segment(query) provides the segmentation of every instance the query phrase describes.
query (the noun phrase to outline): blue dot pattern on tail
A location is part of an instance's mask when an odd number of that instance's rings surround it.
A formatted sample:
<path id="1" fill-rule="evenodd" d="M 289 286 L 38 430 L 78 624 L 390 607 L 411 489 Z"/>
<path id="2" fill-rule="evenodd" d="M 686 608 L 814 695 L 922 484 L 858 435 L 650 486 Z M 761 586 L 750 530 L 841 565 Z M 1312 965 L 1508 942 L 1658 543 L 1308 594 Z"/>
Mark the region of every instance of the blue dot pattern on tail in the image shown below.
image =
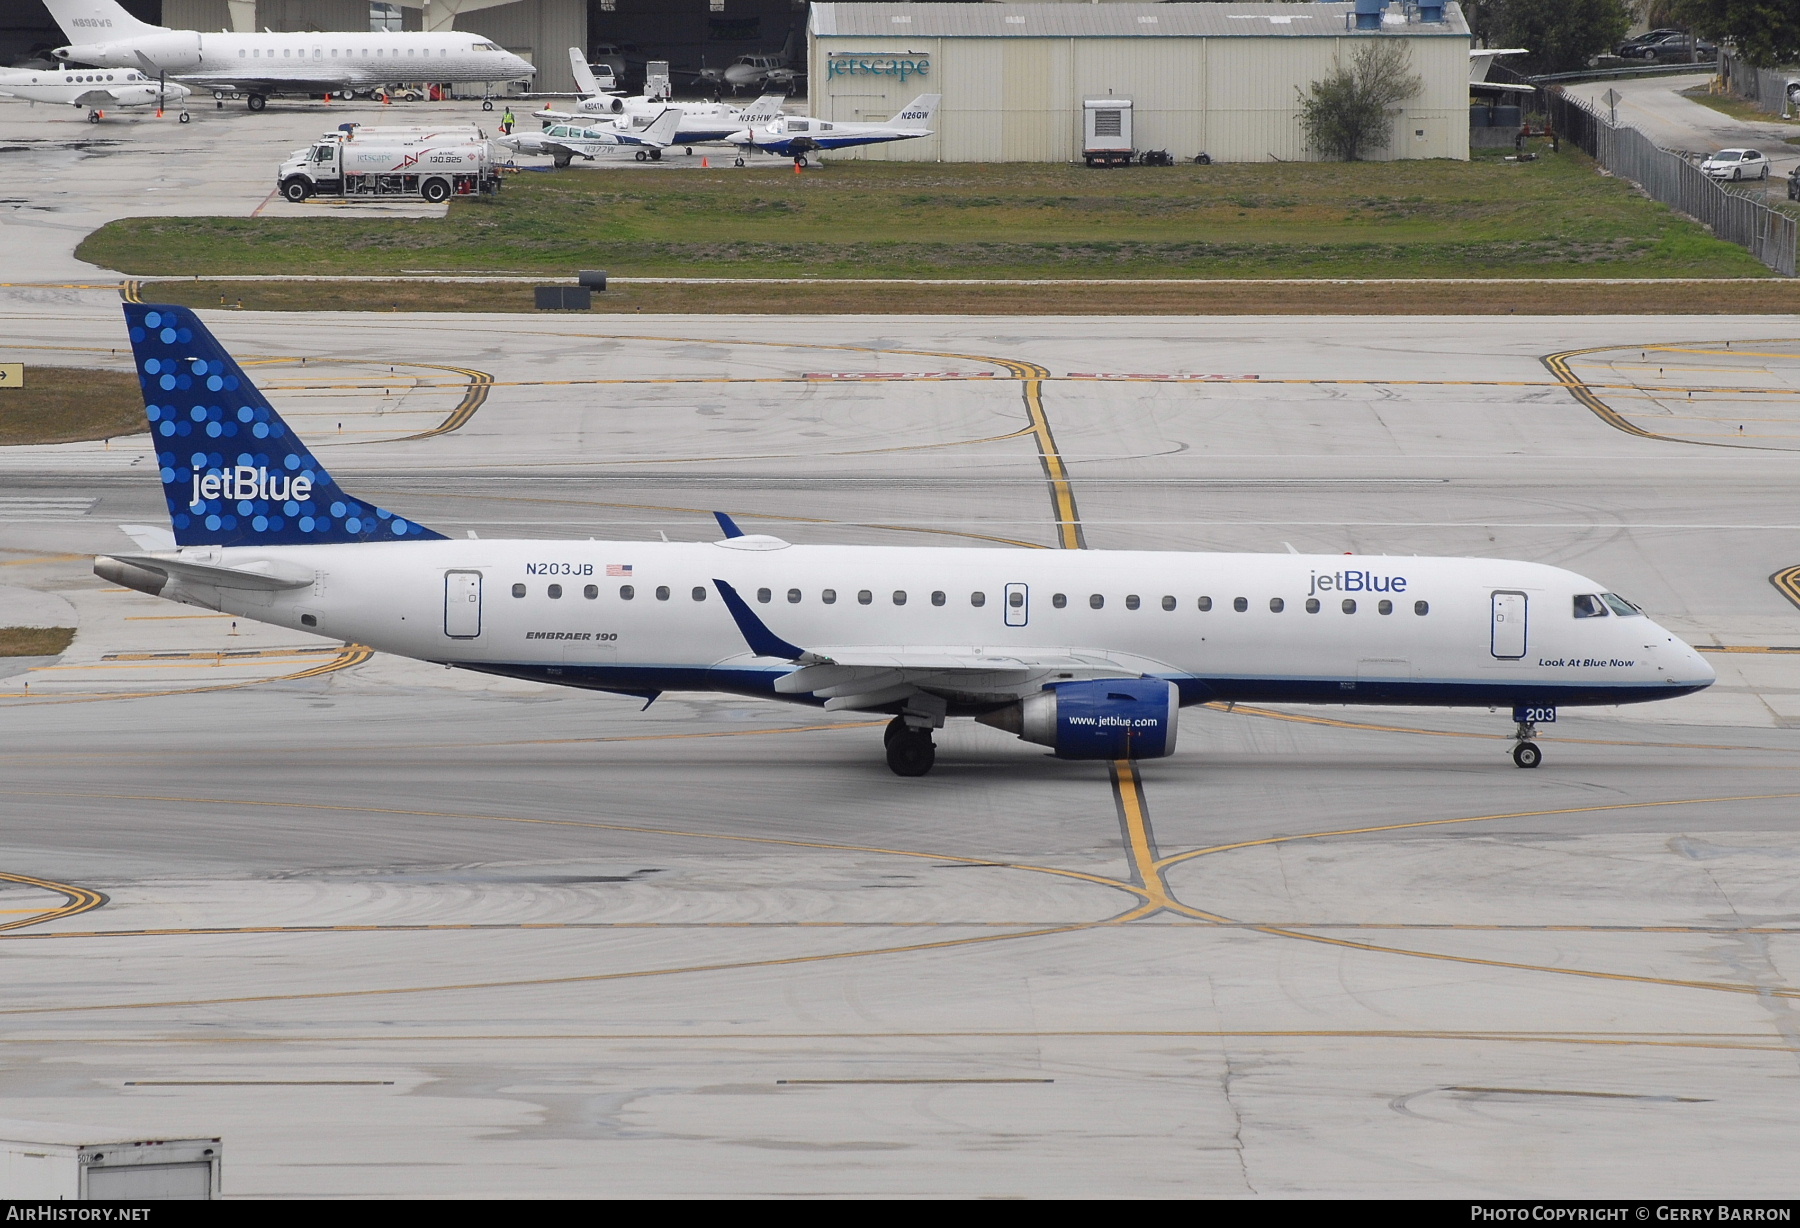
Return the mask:
<path id="1" fill-rule="evenodd" d="M 124 310 L 172 524 L 178 545 L 280 545 L 440 539 L 443 535 L 345 493 L 200 321 L 189 309 L 156 304 L 126 304 Z"/>

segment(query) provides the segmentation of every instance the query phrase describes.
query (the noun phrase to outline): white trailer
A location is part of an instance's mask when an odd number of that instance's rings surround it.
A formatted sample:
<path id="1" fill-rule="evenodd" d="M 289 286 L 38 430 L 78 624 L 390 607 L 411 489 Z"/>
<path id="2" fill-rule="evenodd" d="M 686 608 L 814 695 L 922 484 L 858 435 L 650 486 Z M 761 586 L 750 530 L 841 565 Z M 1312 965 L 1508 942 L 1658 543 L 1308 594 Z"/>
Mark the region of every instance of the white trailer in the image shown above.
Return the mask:
<path id="1" fill-rule="evenodd" d="M 287 200 L 301 202 L 314 195 L 341 197 L 414 196 L 435 203 L 458 197 L 499 191 L 500 175 L 487 141 L 456 136 L 413 140 L 358 136 L 355 140 L 325 139 L 292 155 L 278 169 L 277 188 Z"/>
<path id="2" fill-rule="evenodd" d="M 1083 100 L 1083 158 L 1087 166 L 1129 165 L 1134 155 L 1132 100 L 1110 97 Z"/>
<path id="3" fill-rule="evenodd" d="M 122 1134 L 116 1129 L 75 1127 L 37 1122 L 0 1121 L 0 1200 L 72 1200 L 211 1199 L 221 1196 L 222 1149 L 220 1138 L 148 1139 Z"/>

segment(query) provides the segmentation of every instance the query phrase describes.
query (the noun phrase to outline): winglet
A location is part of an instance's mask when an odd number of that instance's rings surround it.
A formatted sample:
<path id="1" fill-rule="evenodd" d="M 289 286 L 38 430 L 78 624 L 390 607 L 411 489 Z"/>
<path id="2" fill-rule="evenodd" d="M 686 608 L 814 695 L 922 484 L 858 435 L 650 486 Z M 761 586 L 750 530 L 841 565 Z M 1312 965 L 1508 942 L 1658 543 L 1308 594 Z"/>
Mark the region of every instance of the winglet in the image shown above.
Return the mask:
<path id="1" fill-rule="evenodd" d="M 715 511 L 714 515 L 727 540 L 744 536 L 743 532 L 726 513 Z"/>
<path id="2" fill-rule="evenodd" d="M 775 657 L 798 661 L 804 654 L 804 650 L 780 638 L 765 625 L 730 584 L 715 578 L 713 582 L 752 652 L 759 656 Z"/>

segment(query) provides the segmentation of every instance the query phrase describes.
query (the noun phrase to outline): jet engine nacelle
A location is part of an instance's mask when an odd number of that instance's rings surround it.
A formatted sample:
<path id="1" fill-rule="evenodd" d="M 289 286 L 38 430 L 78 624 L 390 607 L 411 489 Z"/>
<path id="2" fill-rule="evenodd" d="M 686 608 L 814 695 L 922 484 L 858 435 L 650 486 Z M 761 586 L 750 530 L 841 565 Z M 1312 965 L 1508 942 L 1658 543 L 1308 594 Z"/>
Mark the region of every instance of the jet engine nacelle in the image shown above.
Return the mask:
<path id="1" fill-rule="evenodd" d="M 586 99 L 579 103 L 579 109 L 588 112 L 594 112 L 618 115 L 623 114 L 626 108 L 622 100 L 614 95 L 610 97 Z"/>
<path id="2" fill-rule="evenodd" d="M 79 63 L 138 69 L 150 75 L 185 72 L 199 67 L 202 59 L 199 32 L 168 30 L 157 33 L 111 43 L 69 46 L 56 49 L 53 53 L 59 59 Z"/>
<path id="3" fill-rule="evenodd" d="M 1177 743 L 1179 689 L 1163 679 L 1146 677 L 1134 679 L 1108 679 L 1059 683 L 1000 710 L 977 718 L 982 723 L 1016 734 L 1024 740 L 1051 747 L 1058 758 L 1070 759 L 1149 759 L 1172 755 Z"/>

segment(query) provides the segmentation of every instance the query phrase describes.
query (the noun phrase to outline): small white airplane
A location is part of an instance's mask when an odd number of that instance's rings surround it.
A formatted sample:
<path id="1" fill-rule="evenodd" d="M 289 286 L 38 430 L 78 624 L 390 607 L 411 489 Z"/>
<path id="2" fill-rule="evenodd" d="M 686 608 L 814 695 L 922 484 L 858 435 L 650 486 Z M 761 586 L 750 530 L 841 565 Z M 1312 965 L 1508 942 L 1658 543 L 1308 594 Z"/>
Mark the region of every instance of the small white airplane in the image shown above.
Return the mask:
<path id="1" fill-rule="evenodd" d="M 54 68 L 36 69 L 0 68 L 0 95 L 28 101 L 67 105 L 88 109 L 90 122 L 99 122 L 107 109 L 155 106 L 160 111 L 171 105 L 182 105 L 192 92 L 187 87 L 130 69 L 85 69 L 58 65 Z M 190 114 L 184 108 L 179 115 L 179 122 L 189 123 Z"/>
<path id="2" fill-rule="evenodd" d="M 138 70 L 150 77 L 164 76 L 213 93 L 221 102 L 226 93 L 244 94 L 249 110 L 262 111 L 268 97 L 288 93 L 314 97 L 365 91 L 408 82 L 492 82 L 528 78 L 536 71 L 530 63 L 480 36 L 452 31 L 430 33 L 387 31 L 272 33 L 207 33 L 149 25 L 128 14 L 115 0 L 43 0 L 71 43 L 50 53 L 67 62 Z"/>
<path id="3" fill-rule="evenodd" d="M 739 147 L 790 157 L 801 163 L 807 154 L 870 144 L 922 138 L 933 134 L 931 125 L 942 95 L 926 94 L 916 98 L 885 124 L 827 121 L 799 116 L 783 116 L 765 124 L 754 125 L 727 138 L 728 142 Z"/>
<path id="4" fill-rule="evenodd" d="M 517 153 L 553 157 L 555 167 L 565 168 L 577 157 L 592 161 L 598 152 L 621 147 L 635 147 L 638 160 L 660 160 L 662 151 L 673 143 L 682 116 L 677 108 L 666 109 L 645 128 L 634 132 L 629 121 L 577 121 L 553 124 L 540 132 L 518 132 L 497 138 L 496 143 Z"/>
<path id="5" fill-rule="evenodd" d="M 344 491 L 188 307 L 127 303 L 123 308 L 173 532 L 128 526 L 139 552 L 97 556 L 93 570 L 107 581 L 174 601 L 456 668 L 652 699 L 669 690 L 739 694 L 837 711 L 887 715 L 886 762 L 898 776 L 923 776 L 934 764 L 933 730 L 967 717 L 1077 760 L 1155 759 L 1175 752 L 1179 707 L 1218 701 L 1511 708 L 1516 766 L 1539 766 L 1535 732 L 1563 706 L 1627 704 L 1691 694 L 1714 683 L 1714 672 L 1696 651 L 1598 582 L 1557 567 L 1505 559 L 801 545 L 741 531 L 719 512 L 720 542 L 453 539 Z"/>
<path id="6" fill-rule="evenodd" d="M 1497 58 L 1529 54 L 1529 48 L 1504 48 L 1500 49 L 1478 48 L 1469 51 L 1469 78 L 1471 87 L 1497 93 L 1532 94 L 1536 92 L 1536 87 L 1524 84 L 1486 81 L 1489 70 Z"/>
<path id="7" fill-rule="evenodd" d="M 642 131 L 670 108 L 679 111 L 681 118 L 673 144 L 684 146 L 724 144 L 730 136 L 758 123 L 766 123 L 782 114 L 782 95 L 764 94 L 748 107 L 738 108 L 726 104 L 656 100 L 645 95 L 627 96 L 606 92 L 602 83 L 593 75 L 579 48 L 569 48 L 571 69 L 583 94 L 574 107 L 578 114 L 546 108 L 534 113 L 536 117 L 560 123 L 590 123 L 592 115 L 627 120 L 631 131 Z"/>

